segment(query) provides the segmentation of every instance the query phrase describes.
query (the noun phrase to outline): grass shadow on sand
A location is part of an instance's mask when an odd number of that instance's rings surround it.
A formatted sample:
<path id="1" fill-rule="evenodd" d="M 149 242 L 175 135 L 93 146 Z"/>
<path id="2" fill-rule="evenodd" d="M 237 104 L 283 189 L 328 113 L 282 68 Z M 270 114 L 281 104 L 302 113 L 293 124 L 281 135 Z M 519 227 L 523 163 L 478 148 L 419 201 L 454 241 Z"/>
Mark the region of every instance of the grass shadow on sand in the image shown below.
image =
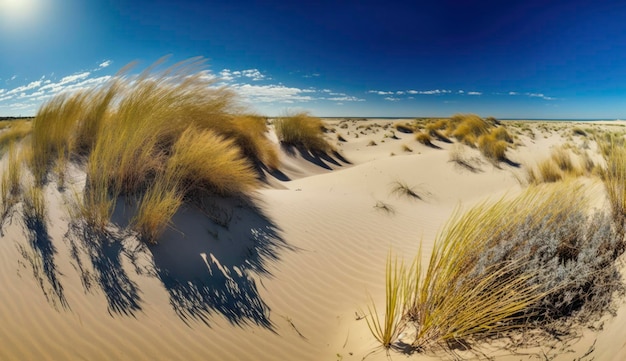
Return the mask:
<path id="1" fill-rule="evenodd" d="M 232 324 L 240 326 L 257 325 L 269 329 L 274 329 L 269 316 L 271 310 L 260 295 L 257 284 L 257 276 L 270 277 L 269 262 L 278 262 L 280 250 L 291 249 L 279 235 L 279 229 L 257 208 L 244 200 L 231 198 L 212 198 L 204 200 L 202 209 L 189 207 L 180 210 L 172 219 L 177 229 L 168 229 L 161 238 L 158 244 L 148 246 L 153 259 L 155 273 L 169 294 L 171 305 L 178 316 L 190 326 L 190 321 L 198 321 L 210 326 L 210 319 L 215 314 L 222 315 Z"/>
<path id="2" fill-rule="evenodd" d="M 292 156 L 298 154 L 305 160 L 318 166 L 328 170 L 332 170 L 331 165 L 339 167 L 345 164 L 352 164 L 348 160 L 343 157 L 338 151 L 331 151 L 330 154 L 322 151 L 312 151 L 302 146 L 298 146 L 281 144 L 281 147 L 287 155 Z"/>
<path id="3" fill-rule="evenodd" d="M 122 264 L 122 256 L 125 255 L 130 258 L 124 244 L 122 235 L 117 235 L 104 231 L 98 231 L 82 224 L 70 224 L 70 228 L 66 236 L 66 240 L 69 244 L 70 252 L 74 264 L 74 268 L 79 272 L 84 289 L 89 293 L 95 284 L 100 288 L 106 297 L 109 313 L 134 316 L 136 312 L 141 310 L 141 302 L 140 291 L 136 283 L 132 281 Z M 90 268 L 85 260 L 89 260 Z"/>
<path id="4" fill-rule="evenodd" d="M 26 263 L 30 264 L 34 278 L 38 283 L 47 301 L 52 304 L 55 308 L 59 306 L 66 309 L 69 307 L 60 278 L 61 275 L 56 265 L 55 258 L 57 251 L 49 235 L 45 222 L 41 219 L 36 217 L 30 216 L 25 213 L 23 219 L 24 224 L 28 239 L 28 243 L 29 249 L 19 244 L 17 246 L 20 253 Z"/>

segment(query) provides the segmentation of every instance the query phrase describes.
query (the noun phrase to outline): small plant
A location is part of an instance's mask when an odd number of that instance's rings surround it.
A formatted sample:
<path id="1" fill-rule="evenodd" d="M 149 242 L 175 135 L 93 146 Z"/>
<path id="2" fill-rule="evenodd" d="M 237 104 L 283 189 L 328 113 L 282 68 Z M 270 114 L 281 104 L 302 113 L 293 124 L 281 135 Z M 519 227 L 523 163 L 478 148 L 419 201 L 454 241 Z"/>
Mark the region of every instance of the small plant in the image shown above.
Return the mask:
<path id="1" fill-rule="evenodd" d="M 377 144 L 374 140 L 370 140 L 366 146 L 376 146 Z"/>
<path id="2" fill-rule="evenodd" d="M 393 194 L 397 194 L 403 196 L 407 196 L 411 198 L 417 199 L 421 199 L 421 196 L 415 191 L 413 187 L 410 186 L 406 183 L 400 181 L 396 181 L 395 183 L 394 181 L 393 187 L 391 193 Z"/>
<path id="3" fill-rule="evenodd" d="M 402 150 L 405 152 L 413 152 L 413 151 L 408 145 L 404 144 L 402 146 Z"/>
<path id="4" fill-rule="evenodd" d="M 390 214 L 394 214 L 395 213 L 395 209 L 389 204 L 382 201 L 377 201 L 374 207 L 375 209 L 384 211 L 385 212 Z"/>

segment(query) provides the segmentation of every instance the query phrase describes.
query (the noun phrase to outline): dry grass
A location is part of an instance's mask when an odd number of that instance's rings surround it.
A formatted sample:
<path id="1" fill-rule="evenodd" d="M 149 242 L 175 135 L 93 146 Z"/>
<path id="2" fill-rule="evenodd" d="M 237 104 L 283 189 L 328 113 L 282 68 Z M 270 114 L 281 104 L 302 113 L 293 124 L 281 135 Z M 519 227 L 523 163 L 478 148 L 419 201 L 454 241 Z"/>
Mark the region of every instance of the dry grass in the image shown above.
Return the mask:
<path id="1" fill-rule="evenodd" d="M 567 177 L 575 178 L 585 174 L 584 170 L 572 160 L 570 152 L 563 147 L 553 149 L 551 156 L 537 163 L 536 168 L 529 166 L 527 169 L 527 181 L 529 184 L 550 183 L 557 182 Z M 587 155 L 587 158 L 583 157 L 582 161 L 585 162 L 585 167 L 590 166 L 589 161 L 593 170 L 593 162 Z"/>
<path id="2" fill-rule="evenodd" d="M 15 121 L 5 121 L 6 125 L 5 123 L 0 131 L 0 155 L 4 150 L 10 143 L 16 143 L 32 133 L 32 121 L 28 120 L 17 120 Z"/>
<path id="3" fill-rule="evenodd" d="M 400 181 L 395 181 L 393 185 L 391 193 L 415 199 L 421 199 L 421 197 L 413 187 L 404 182 Z"/>
<path id="4" fill-rule="evenodd" d="M 450 120 L 452 126 L 451 135 L 459 141 L 469 145 L 474 145 L 480 136 L 489 132 L 491 125 L 478 116 L 473 114 L 458 114 L 453 116 Z"/>
<path id="5" fill-rule="evenodd" d="M 423 132 L 419 132 L 415 135 L 415 139 L 420 143 L 427 146 L 432 147 L 434 146 L 432 142 L 432 138 L 431 138 L 430 134 Z"/>
<path id="6" fill-rule="evenodd" d="M 190 194 L 238 194 L 251 191 L 257 184 L 253 165 L 264 165 L 270 168 L 277 168 L 279 163 L 277 150 L 267 136 L 268 129 L 265 118 L 243 113 L 233 92 L 226 88 L 214 86 L 214 81 L 202 76 L 202 60 L 190 59 L 158 72 L 152 72 L 160 63 L 135 76 L 120 74 L 101 86 L 71 94 L 66 93 L 53 98 L 41 107 L 33 123 L 32 159 L 29 163 L 38 185 L 46 183 L 50 169 L 57 173 L 60 187 L 64 182 L 64 174 L 67 162 L 81 159 L 86 163 L 87 183 L 82 195 L 76 194 L 76 200 L 80 202 L 73 210 L 73 215 L 86 221 L 89 226 L 102 230 L 107 224 L 118 197 L 122 195 L 139 201 L 139 213 L 134 219 L 135 226 L 146 239 L 154 240 L 168 222 L 172 212 L 163 209 L 177 209 L 169 199 L 191 199 Z M 172 169 L 176 169 L 176 177 L 172 176 Z M 180 147 L 190 147 L 185 152 Z"/>
<path id="7" fill-rule="evenodd" d="M 327 153 L 332 151 L 332 147 L 325 139 L 323 130 L 325 127 L 322 120 L 311 116 L 307 113 L 299 113 L 277 119 L 274 123 L 276 133 L 281 143 L 290 146 L 302 147 L 310 152 L 319 153 Z"/>
<path id="8" fill-rule="evenodd" d="M 508 143 L 506 141 L 498 139 L 498 136 L 495 130 L 503 128 L 496 128 L 491 133 L 481 135 L 478 139 L 478 148 L 485 157 L 490 161 L 495 164 L 506 160 L 506 151 L 508 147 Z"/>
<path id="9" fill-rule="evenodd" d="M 415 130 L 416 129 L 412 126 L 408 124 L 402 123 L 396 123 L 394 126 L 394 128 L 398 131 L 402 133 L 410 134 L 414 132 Z"/>
<path id="10" fill-rule="evenodd" d="M 601 151 L 605 161 L 606 165 L 600 172 L 601 176 L 611 207 L 613 218 L 619 230 L 619 233 L 623 236 L 626 229 L 626 149 L 623 143 L 623 138 L 608 138 L 610 140 L 600 143 Z"/>
<path id="11" fill-rule="evenodd" d="M 46 216 L 46 210 L 44 194 L 42 188 L 33 183 L 25 190 L 23 195 L 24 207 L 24 216 L 31 222 L 37 222 L 35 223 L 41 225 L 45 224 Z"/>
<path id="12" fill-rule="evenodd" d="M 554 326 L 558 320 L 575 316 L 580 320 L 587 320 L 606 312 L 614 292 L 621 289 L 615 261 L 620 252 L 614 252 L 618 243 L 609 220 L 601 214 L 589 217 L 586 198 L 580 187 L 571 183 L 545 187 L 532 187 L 517 198 L 478 205 L 461 215 L 457 213 L 437 237 L 428 265 L 421 265 L 421 250 L 410 268 L 396 262 L 387 261 L 387 303 L 384 322 L 375 314 L 376 310 L 370 307 L 370 329 L 382 346 L 390 349 L 404 331 L 402 342 L 419 351 L 452 344 L 470 345 L 487 337 L 498 337 L 507 332 L 534 327 Z M 558 332 L 571 332 L 572 328 L 566 326 Z"/>
<path id="13" fill-rule="evenodd" d="M 413 152 L 413 149 L 408 146 L 409 145 L 403 144 L 401 148 L 402 148 L 402 151 L 407 152 Z"/>

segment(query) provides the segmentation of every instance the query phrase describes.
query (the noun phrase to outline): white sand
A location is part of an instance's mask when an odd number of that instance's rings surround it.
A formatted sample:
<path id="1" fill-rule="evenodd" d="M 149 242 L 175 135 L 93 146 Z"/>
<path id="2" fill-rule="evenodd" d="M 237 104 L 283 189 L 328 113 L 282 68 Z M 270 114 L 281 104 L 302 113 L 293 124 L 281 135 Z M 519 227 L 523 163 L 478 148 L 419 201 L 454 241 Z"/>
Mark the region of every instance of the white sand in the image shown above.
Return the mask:
<path id="1" fill-rule="evenodd" d="M 424 254 L 428 256 L 434 238 L 455 209 L 520 191 L 515 174 L 522 174 L 524 165 L 549 154 L 550 148 L 565 142 L 566 130 L 535 130 L 535 139 L 519 137 L 524 145 L 508 152 L 510 159 L 522 163 L 522 169 L 504 165 L 499 169 L 484 161 L 474 173 L 448 161 L 450 144 L 434 141 L 441 149 L 432 149 L 416 142 L 413 135 L 394 131 L 398 139 L 389 138 L 392 128 L 382 129 L 392 120 L 329 121 L 347 141 L 336 145 L 348 162 L 314 164 L 301 156 L 282 154 L 282 177 L 270 178 L 269 185 L 259 191 L 255 201 L 259 213 L 233 201 L 221 201 L 212 213 L 222 226 L 208 222 L 188 208 L 175 216 L 176 229 L 168 230 L 158 246 L 141 249 L 138 242 L 130 237 L 122 242 L 97 239 L 91 236 L 68 237 L 67 199 L 73 192 L 59 193 L 53 183 L 46 189 L 49 213 L 48 238 L 31 239 L 18 209 L 5 224 L 0 248 L 0 360 L 118 359 L 123 360 L 362 360 L 386 360 L 361 317 L 369 296 L 382 308 L 385 261 L 388 251 L 412 259 L 422 240 Z M 626 360 L 626 308 L 621 300 L 617 317 L 606 316 L 602 331 L 581 330 L 582 338 L 568 344 L 526 350 L 530 355 L 507 356 L 506 352 L 485 348 L 486 353 L 505 360 L 543 359 L 543 352 L 557 360 L 571 360 L 583 356 L 595 342 L 594 351 L 585 359 L 606 360 Z M 396 180 L 413 186 L 422 199 L 411 199 L 390 193 Z M 451 355 L 413 355 L 409 359 L 425 360 Z M 389 205 L 393 213 L 375 207 L 377 201 Z M 468 157 L 480 157 L 476 151 L 466 148 Z M 81 183 L 81 175 L 74 171 L 76 185 Z M 402 151 L 402 145 L 410 146 L 412 152 Z M 358 126 L 378 124 L 369 130 Z M 406 359 L 399 353 L 393 359 Z M 564 123 L 555 128 L 572 126 Z"/>

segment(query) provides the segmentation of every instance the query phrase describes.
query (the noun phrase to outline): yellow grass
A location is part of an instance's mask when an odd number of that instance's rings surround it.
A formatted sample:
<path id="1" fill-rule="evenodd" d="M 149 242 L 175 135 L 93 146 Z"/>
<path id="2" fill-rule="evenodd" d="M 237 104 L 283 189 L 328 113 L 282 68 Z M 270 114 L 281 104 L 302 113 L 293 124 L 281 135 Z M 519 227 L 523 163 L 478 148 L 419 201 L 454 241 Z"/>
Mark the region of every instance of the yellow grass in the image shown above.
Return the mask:
<path id="1" fill-rule="evenodd" d="M 84 219 L 91 226 L 102 229 L 106 226 L 118 197 L 122 195 L 140 200 L 140 214 L 135 218 L 137 226 L 150 240 L 162 231 L 160 225 L 169 223 L 168 212 L 160 212 L 163 220 L 151 222 L 156 213 L 148 207 L 163 209 L 167 198 L 185 199 L 189 193 L 238 194 L 248 192 L 257 186 L 256 173 L 252 166 L 263 164 L 271 169 L 279 166 L 278 152 L 267 136 L 266 118 L 244 113 L 238 104 L 234 92 L 226 88 L 213 86 L 215 81 L 204 76 L 201 59 L 190 59 L 156 73 L 152 71 L 160 62 L 138 75 L 132 76 L 121 73 L 103 85 L 73 93 L 65 93 L 53 98 L 41 107 L 33 123 L 32 159 L 29 163 L 38 185 L 46 182 L 49 171 L 53 170 L 58 176 L 59 185 L 63 186 L 66 163 L 75 159 L 86 159 L 87 183 L 82 196 L 76 196 L 80 201 L 73 214 Z M 183 174 L 178 178 L 169 178 L 172 168 Z"/>
<path id="2" fill-rule="evenodd" d="M 40 224 L 45 224 L 46 215 L 46 211 L 44 194 L 42 188 L 33 183 L 25 190 L 23 195 L 24 205 L 24 213 L 27 218 Z"/>
<path id="3" fill-rule="evenodd" d="M 600 143 L 602 152 L 606 165 L 601 171 L 601 176 L 611 207 L 614 220 L 622 236 L 624 235 L 626 226 L 626 149 L 623 143 L 623 138 L 616 139 L 611 137 L 609 140 Z"/>
<path id="4" fill-rule="evenodd" d="M 0 153 L 12 142 L 17 143 L 28 135 L 32 133 L 32 121 L 28 120 L 17 120 L 15 121 L 7 121 L 5 125 L 0 129 Z"/>
<path id="5" fill-rule="evenodd" d="M 466 144 L 471 145 L 475 144 L 477 138 L 482 135 L 488 133 L 491 125 L 478 116 L 473 114 L 456 114 L 450 120 L 451 125 L 455 128 L 450 132 L 456 139 Z"/>
<path id="6" fill-rule="evenodd" d="M 501 132 L 496 132 L 495 130 L 490 133 L 481 135 L 478 139 L 477 145 L 482 154 L 489 160 L 494 163 L 498 163 L 502 161 L 506 160 L 506 151 L 508 147 L 507 142 L 498 138 L 498 134 L 501 134 Z M 497 129 L 503 129 L 501 128 L 494 128 Z"/>
<path id="7" fill-rule="evenodd" d="M 375 308 L 369 307 L 372 320 L 367 322 L 375 338 L 386 348 L 390 348 L 406 328 L 415 329 L 415 334 L 410 341 L 405 337 L 402 342 L 409 342 L 416 350 L 424 350 L 451 341 L 464 343 L 479 337 L 497 336 L 506 331 L 532 327 L 524 321 L 532 317 L 550 322 L 550 320 L 541 318 L 545 310 L 538 305 L 539 300 L 550 300 L 549 296 L 560 292 L 563 286 L 581 292 L 578 285 L 565 280 L 555 287 L 531 280 L 555 266 L 551 263 L 535 265 L 531 260 L 543 256 L 534 254 L 534 246 L 529 246 L 525 257 L 508 259 L 497 255 L 500 249 L 522 250 L 529 237 L 540 244 L 543 236 L 530 233 L 520 238 L 520 232 L 542 232 L 543 228 L 558 229 L 561 222 L 568 221 L 567 227 L 584 227 L 575 217 L 586 212 L 587 202 L 579 186 L 569 183 L 549 187 L 532 187 L 516 198 L 478 205 L 463 214 L 456 213 L 437 237 L 428 265 L 421 264 L 421 250 L 408 270 L 402 263 L 387 261 L 387 281 L 386 305 L 384 322 L 377 316 Z M 570 236 L 556 241 L 563 246 L 572 246 Z M 554 256 L 559 255 L 558 246 Z"/>
<path id="8" fill-rule="evenodd" d="M 302 147 L 307 150 L 313 152 L 327 153 L 332 150 L 331 146 L 326 140 L 323 133 L 324 125 L 323 120 L 311 116 L 306 113 L 299 113 L 275 120 L 274 124 L 276 133 L 281 143 L 290 146 Z"/>
<path id="9" fill-rule="evenodd" d="M 420 143 L 429 146 L 433 146 L 432 141 L 430 134 L 423 132 L 419 132 L 415 135 L 415 139 Z"/>

